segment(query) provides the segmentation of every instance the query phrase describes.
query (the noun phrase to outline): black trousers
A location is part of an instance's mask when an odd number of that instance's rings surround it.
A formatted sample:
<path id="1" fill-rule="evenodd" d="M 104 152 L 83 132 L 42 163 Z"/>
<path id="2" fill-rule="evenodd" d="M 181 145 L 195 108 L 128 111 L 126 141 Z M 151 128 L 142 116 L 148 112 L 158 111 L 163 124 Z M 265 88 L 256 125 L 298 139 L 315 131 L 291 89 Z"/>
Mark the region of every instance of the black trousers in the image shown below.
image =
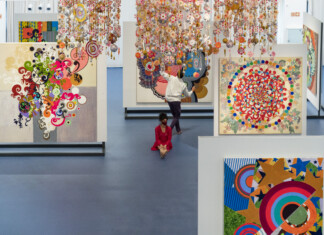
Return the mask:
<path id="1" fill-rule="evenodd" d="M 180 125 L 179 122 L 180 117 L 181 113 L 181 102 L 168 102 L 168 104 L 170 108 L 171 112 L 173 116 L 173 120 L 170 126 L 173 130 L 174 125 L 176 127 L 176 131 L 178 132 L 181 131 Z"/>

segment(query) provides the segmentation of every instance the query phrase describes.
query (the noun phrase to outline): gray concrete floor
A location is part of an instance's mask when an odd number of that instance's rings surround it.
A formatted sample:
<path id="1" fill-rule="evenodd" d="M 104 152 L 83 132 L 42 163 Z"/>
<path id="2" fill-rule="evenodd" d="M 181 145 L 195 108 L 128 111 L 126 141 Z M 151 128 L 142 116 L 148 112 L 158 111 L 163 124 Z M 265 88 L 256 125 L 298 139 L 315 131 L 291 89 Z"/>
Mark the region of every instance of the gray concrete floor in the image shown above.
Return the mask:
<path id="1" fill-rule="evenodd" d="M 108 133 L 109 137 L 106 157 L 9 157 L 0 158 L 0 235 L 107 235 L 186 235 L 197 234 L 197 165 L 198 161 L 197 136 L 211 136 L 213 132 L 213 120 L 181 120 L 183 131 L 182 136 L 174 136 L 173 141 L 174 148 L 164 160 L 159 159 L 158 153 L 150 150 L 154 140 L 154 127 L 159 123 L 155 120 L 124 120 L 122 102 L 122 69 L 108 69 Z M 308 134 L 324 134 L 324 120 L 308 120 Z"/>

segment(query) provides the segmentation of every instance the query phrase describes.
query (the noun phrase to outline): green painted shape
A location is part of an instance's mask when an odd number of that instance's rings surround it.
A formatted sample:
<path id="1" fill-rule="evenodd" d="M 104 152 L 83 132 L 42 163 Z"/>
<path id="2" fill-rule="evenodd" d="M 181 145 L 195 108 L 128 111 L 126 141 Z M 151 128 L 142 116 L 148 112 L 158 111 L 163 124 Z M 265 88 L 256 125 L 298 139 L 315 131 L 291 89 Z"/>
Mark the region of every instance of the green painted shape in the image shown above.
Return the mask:
<path id="1" fill-rule="evenodd" d="M 291 214 L 293 215 L 289 216 L 287 220 L 289 221 L 289 223 L 296 225 L 300 225 L 304 223 L 307 219 L 307 212 L 305 208 L 301 206 L 293 213 Z"/>
<path id="2" fill-rule="evenodd" d="M 243 224 L 245 223 L 245 217 L 237 213 L 233 210 L 226 206 L 224 206 L 224 234 L 227 235 L 233 235 L 237 228 Z"/>

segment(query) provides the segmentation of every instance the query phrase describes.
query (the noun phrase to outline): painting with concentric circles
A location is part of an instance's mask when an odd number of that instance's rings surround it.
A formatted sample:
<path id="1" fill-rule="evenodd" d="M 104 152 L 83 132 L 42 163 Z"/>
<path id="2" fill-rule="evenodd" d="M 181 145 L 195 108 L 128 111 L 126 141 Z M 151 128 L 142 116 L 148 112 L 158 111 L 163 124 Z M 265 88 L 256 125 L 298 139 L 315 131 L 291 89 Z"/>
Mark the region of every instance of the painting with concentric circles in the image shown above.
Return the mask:
<path id="1" fill-rule="evenodd" d="M 225 158 L 224 164 L 224 235 L 250 235 L 317 235 L 322 234 L 323 220 L 323 158 Z"/>
<path id="2" fill-rule="evenodd" d="M 303 78 L 302 58 L 292 57 L 293 58 L 281 57 L 276 58 L 272 58 L 252 59 L 246 60 L 242 58 L 224 58 L 220 59 L 219 105 L 219 134 L 301 134 L 302 130 L 302 76 Z"/>

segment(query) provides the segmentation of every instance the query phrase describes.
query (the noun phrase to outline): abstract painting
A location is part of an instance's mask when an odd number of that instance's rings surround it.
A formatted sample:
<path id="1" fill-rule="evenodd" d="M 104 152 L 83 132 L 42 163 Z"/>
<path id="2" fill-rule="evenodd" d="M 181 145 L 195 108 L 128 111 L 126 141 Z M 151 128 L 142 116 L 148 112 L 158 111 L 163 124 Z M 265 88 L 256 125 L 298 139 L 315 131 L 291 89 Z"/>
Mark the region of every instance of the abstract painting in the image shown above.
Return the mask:
<path id="1" fill-rule="evenodd" d="M 219 134 L 300 134 L 302 130 L 302 123 L 301 119 L 302 115 L 302 58 L 296 57 L 276 57 L 275 59 L 271 58 L 265 58 L 257 60 L 245 60 L 242 58 L 220 58 L 219 104 Z"/>
<path id="2" fill-rule="evenodd" d="M 318 234 L 322 234 L 323 220 L 323 158 L 261 158 L 257 159 L 247 158 L 226 158 L 224 164 L 224 235 L 231 235 L 253 234 L 262 235 L 267 235 L 276 234 L 280 235 L 297 234 L 313 235 Z"/>
<path id="3" fill-rule="evenodd" d="M 316 97 L 317 93 L 317 81 L 318 73 L 319 67 L 318 69 L 319 51 L 319 45 L 318 47 L 319 39 L 318 34 L 311 29 L 305 25 L 303 26 L 304 30 L 304 35 L 303 40 L 305 44 L 306 42 L 307 48 L 307 87 Z"/>
<path id="4" fill-rule="evenodd" d="M 186 57 L 185 64 L 186 69 L 185 74 L 183 80 L 187 86 L 187 89 L 190 91 L 194 85 L 196 88 L 195 92 L 193 93 L 191 97 L 183 97 L 182 102 L 192 103 L 203 102 L 210 102 L 206 99 L 208 92 L 211 92 L 211 89 L 208 76 L 209 76 L 210 65 L 206 63 L 205 52 L 199 51 L 196 53 L 188 53 Z M 137 92 L 137 102 L 165 102 L 165 95 L 168 82 L 160 74 L 160 68 L 159 64 L 154 63 L 154 61 L 148 57 L 145 57 L 145 59 L 137 59 L 137 65 L 139 70 L 138 83 L 140 86 Z M 174 76 L 176 76 L 182 65 L 178 65 L 173 59 L 166 68 L 166 72 Z M 154 95 L 153 99 L 144 96 L 139 93 L 143 92 L 143 89 L 149 89 Z M 171 60 L 174 57 L 170 57 Z"/>
<path id="5" fill-rule="evenodd" d="M 56 42 L 56 37 L 58 33 L 58 22 L 56 21 L 40 22 L 42 21 L 20 21 L 19 24 L 19 42 Z"/>
<path id="6" fill-rule="evenodd" d="M 8 135 L 0 136 L 0 142 L 83 142 L 95 142 L 97 133 L 97 105 L 96 80 L 97 74 L 96 61 L 90 62 L 84 47 L 81 52 L 76 49 L 67 51 L 66 48 L 61 48 L 55 43 L 45 43 L 29 44 L 19 43 L 17 44 L 0 44 L 0 49 L 5 47 L 5 55 L 0 61 L 2 65 L 0 68 L 0 96 L 6 104 L 7 115 L 11 118 L 2 118 L 0 129 L 7 130 Z M 28 139 L 21 136 L 25 133 L 24 129 L 28 130 Z"/>
<path id="7" fill-rule="evenodd" d="M 317 84 L 318 76 L 320 76 L 318 72 L 319 68 L 318 67 L 319 54 L 318 39 L 318 34 L 314 31 L 309 28 L 305 25 L 304 26 L 304 35 L 303 40 L 305 44 L 306 42 L 307 48 L 307 87 L 316 97 L 317 93 Z"/>

